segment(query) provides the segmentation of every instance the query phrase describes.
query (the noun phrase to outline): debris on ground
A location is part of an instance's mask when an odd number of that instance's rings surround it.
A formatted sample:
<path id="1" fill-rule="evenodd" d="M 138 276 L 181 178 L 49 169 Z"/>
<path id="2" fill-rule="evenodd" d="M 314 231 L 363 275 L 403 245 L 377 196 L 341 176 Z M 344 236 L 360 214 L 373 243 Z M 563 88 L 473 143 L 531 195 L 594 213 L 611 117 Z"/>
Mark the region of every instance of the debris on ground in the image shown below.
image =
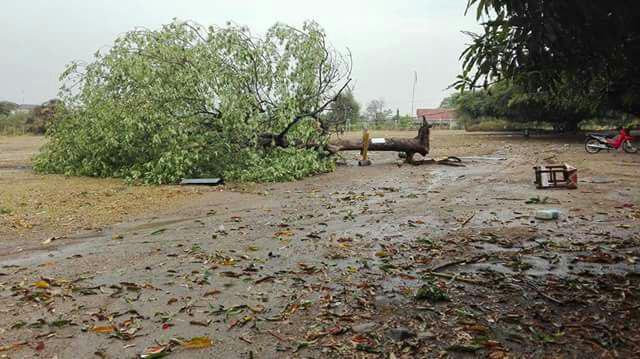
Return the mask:
<path id="1" fill-rule="evenodd" d="M 556 209 L 544 209 L 540 210 L 537 210 L 535 214 L 535 218 L 538 219 L 547 220 L 558 219 L 560 215 L 560 211 Z"/>
<path id="2" fill-rule="evenodd" d="M 330 174 L 290 183 L 256 185 L 251 191 L 209 192 L 197 203 L 164 216 L 136 220 L 106 228 L 89 236 L 66 236 L 42 246 L 43 235 L 33 242 L 1 243 L 7 250 L 0 260 L 0 356 L 15 357 L 234 357 L 355 357 L 370 358 L 477 357 L 502 358 L 531 357 L 573 357 L 588 353 L 595 357 L 637 357 L 640 352 L 640 190 L 635 185 L 634 168 L 581 163 L 581 171 L 600 172 L 617 182 L 616 189 L 584 183 L 579 191 L 555 191 L 552 198 L 532 194 L 530 168 L 549 152 L 528 143 L 510 145 L 507 161 L 468 162 L 467 167 L 394 167 L 395 156 L 377 156 L 364 177 L 356 164 L 358 153 L 351 154 L 350 165 Z M 492 154 L 500 143 L 476 141 L 463 148 L 466 154 Z M 563 214 L 555 221 L 536 220 L 534 211 L 553 208 Z M 572 147 L 557 156 L 563 160 L 574 151 Z M 581 156 L 582 146 L 577 144 L 575 150 Z"/>
<path id="3" fill-rule="evenodd" d="M 214 186 L 221 185 L 225 182 L 220 178 L 199 178 L 197 179 L 182 179 L 180 183 L 180 185 L 199 185 Z"/>
<path id="4" fill-rule="evenodd" d="M 536 188 L 539 189 L 561 188 L 570 189 L 576 189 L 578 181 L 577 169 L 574 167 L 567 164 L 562 165 L 540 165 L 534 167 L 535 180 Z"/>

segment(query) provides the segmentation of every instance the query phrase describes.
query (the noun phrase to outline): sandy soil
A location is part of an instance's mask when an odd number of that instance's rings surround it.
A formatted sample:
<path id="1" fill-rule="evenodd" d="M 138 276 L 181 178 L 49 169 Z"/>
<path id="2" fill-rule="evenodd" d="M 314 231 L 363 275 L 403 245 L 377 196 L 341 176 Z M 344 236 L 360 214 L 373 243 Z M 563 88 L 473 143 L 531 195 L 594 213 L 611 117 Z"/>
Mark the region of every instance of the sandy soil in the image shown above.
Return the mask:
<path id="1" fill-rule="evenodd" d="M 401 165 L 392 154 L 372 153 L 373 166 L 356 167 L 356 154 L 345 154 L 347 164 L 332 173 L 292 183 L 256 185 L 244 192 L 206 192 L 156 214 L 47 242 L 8 239 L 0 243 L 0 355 L 15 357 L 134 357 L 151 350 L 170 352 L 172 357 L 222 357 L 269 358 L 292 357 L 582 357 L 634 357 L 640 355 L 640 197 L 640 156 L 620 153 L 585 154 L 580 141 L 548 138 L 525 138 L 500 134 L 468 134 L 446 131 L 432 134 L 432 155 L 489 156 L 465 159 L 466 167 Z M 577 190 L 535 190 L 532 165 L 553 162 L 576 165 L 581 181 Z M 559 220 L 544 221 L 533 218 L 536 209 L 558 208 L 562 214 Z M 524 203 L 534 197 L 543 203 Z"/>

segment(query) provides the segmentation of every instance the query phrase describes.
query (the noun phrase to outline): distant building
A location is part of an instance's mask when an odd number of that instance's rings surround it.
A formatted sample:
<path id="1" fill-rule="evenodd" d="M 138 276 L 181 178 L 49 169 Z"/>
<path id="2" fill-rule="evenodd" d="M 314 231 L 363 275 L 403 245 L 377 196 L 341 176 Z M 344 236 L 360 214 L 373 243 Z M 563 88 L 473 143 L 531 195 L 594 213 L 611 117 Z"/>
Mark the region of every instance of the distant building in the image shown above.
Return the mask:
<path id="1" fill-rule="evenodd" d="M 454 109 L 437 108 L 433 109 L 416 109 L 416 121 L 422 121 L 423 117 L 426 118 L 427 122 L 434 126 L 450 128 L 454 127 L 456 123 L 456 114 Z"/>
<path id="2" fill-rule="evenodd" d="M 26 104 L 20 104 L 22 105 L 18 105 L 18 107 L 11 111 L 12 114 L 23 113 L 28 113 L 34 110 L 37 106 L 38 105 Z"/>

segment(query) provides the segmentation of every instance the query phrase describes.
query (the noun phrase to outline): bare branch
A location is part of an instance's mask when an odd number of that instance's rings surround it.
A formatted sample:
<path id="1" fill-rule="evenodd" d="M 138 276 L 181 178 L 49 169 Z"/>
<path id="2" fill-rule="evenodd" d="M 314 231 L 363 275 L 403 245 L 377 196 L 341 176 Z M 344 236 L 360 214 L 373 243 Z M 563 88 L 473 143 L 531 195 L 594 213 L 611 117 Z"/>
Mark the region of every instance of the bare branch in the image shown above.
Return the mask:
<path id="1" fill-rule="evenodd" d="M 319 114 L 323 112 L 331 103 L 335 102 L 340 95 L 348 86 L 352 79 L 349 78 L 345 83 L 333 97 L 327 101 L 321 106 L 314 111 L 301 114 L 295 117 L 293 121 L 280 133 L 276 136 L 280 139 L 283 139 L 291 128 L 292 128 L 301 120 L 308 117 L 315 117 Z"/>

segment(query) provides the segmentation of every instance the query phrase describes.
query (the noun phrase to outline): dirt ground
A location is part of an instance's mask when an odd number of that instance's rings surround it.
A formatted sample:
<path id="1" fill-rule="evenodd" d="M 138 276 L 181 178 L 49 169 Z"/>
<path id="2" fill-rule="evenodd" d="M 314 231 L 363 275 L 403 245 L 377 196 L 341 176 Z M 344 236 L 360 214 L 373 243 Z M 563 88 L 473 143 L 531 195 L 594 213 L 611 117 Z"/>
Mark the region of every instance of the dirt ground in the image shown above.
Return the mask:
<path id="1" fill-rule="evenodd" d="M 10 239 L 44 239 L 54 236 L 59 237 L 85 230 L 96 229 L 145 214 L 159 213 L 174 206 L 178 206 L 199 193 L 211 191 L 211 189 L 189 188 L 174 186 L 131 186 L 121 180 L 88 178 L 69 178 L 62 176 L 34 174 L 31 168 L 31 158 L 45 141 L 41 136 L 21 136 L 19 137 L 0 137 L 0 242 Z"/>
<path id="2" fill-rule="evenodd" d="M 112 186 L 125 189 L 95 202 L 101 208 L 128 206 L 138 191 L 152 191 L 157 202 L 135 203 L 137 210 L 98 220 L 100 210 L 75 212 L 94 227 L 71 234 L 44 243 L 60 229 L 50 217 L 44 217 L 41 232 L 35 224 L 21 236 L 6 236 L 0 243 L 0 357 L 89 357 L 118 358 L 168 354 L 178 358 L 380 357 L 384 358 L 445 357 L 567 357 L 638 357 L 640 353 L 640 197 L 640 156 L 615 152 L 587 155 L 578 139 L 526 138 L 504 134 L 469 134 L 453 131 L 434 132 L 431 138 L 432 156 L 458 155 L 466 167 L 401 165 L 392 153 L 372 153 L 373 166 L 357 167 L 355 153 L 347 154 L 336 172 L 291 183 L 256 185 L 251 187 L 197 190 L 168 187 L 131 187 L 114 180 Z M 532 166 L 542 163 L 569 163 L 579 169 L 578 190 L 535 190 Z M 24 194 L 40 182 L 59 181 L 55 188 L 73 188 L 90 180 L 38 177 L 22 167 L 21 161 L 1 173 L 2 197 L 7 185 Z M 533 217 L 537 209 L 560 209 L 558 220 L 540 220 Z M 96 180 L 87 191 L 98 191 L 112 180 Z M 21 214 L 30 218 L 33 206 L 27 205 Z M 162 203 L 150 213 L 143 210 L 154 203 Z M 14 152 L 30 153 L 14 143 Z M 57 208 L 56 196 L 49 204 Z"/>

